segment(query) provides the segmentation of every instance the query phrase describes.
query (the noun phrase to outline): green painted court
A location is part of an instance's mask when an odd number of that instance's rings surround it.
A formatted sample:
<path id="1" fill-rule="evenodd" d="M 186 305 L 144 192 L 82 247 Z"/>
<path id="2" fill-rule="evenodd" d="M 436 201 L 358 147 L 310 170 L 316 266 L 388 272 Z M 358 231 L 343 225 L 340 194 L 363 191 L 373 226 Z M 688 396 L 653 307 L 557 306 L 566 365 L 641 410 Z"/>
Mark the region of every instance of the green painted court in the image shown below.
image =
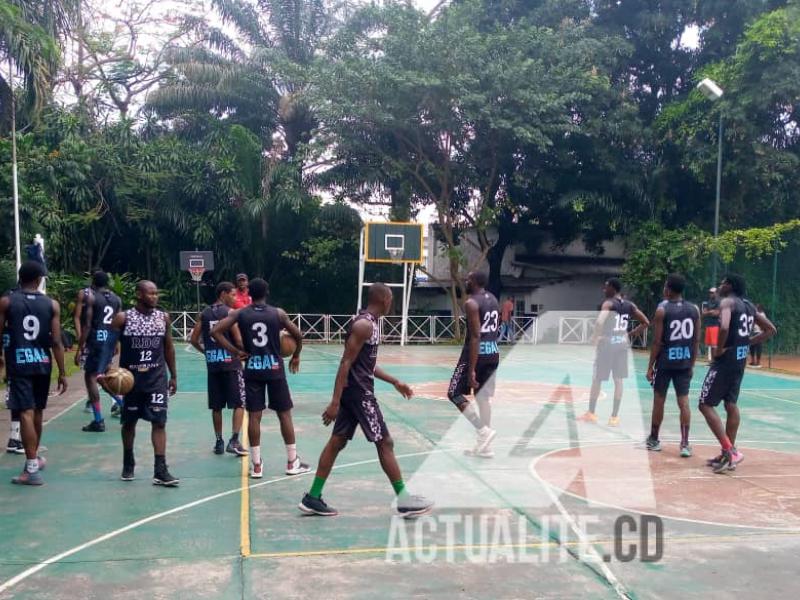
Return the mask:
<path id="1" fill-rule="evenodd" d="M 264 480 L 248 480 L 240 458 L 212 455 L 213 437 L 205 395 L 205 367 L 201 357 L 187 346 L 178 346 L 179 392 L 170 405 L 167 461 L 182 483 L 176 490 L 151 486 L 152 456 L 147 423 L 140 424 L 137 441 L 137 481 L 120 482 L 121 450 L 116 424 L 108 418 L 106 434 L 81 433 L 85 420 L 80 393 L 66 411 L 49 410 L 43 440 L 49 449 L 45 488 L 33 489 L 0 484 L 0 525 L 4 534 L 0 573 L 1 598 L 431 598 L 608 598 L 713 597 L 721 590 L 751 590 L 751 597 L 776 597 L 789 591 L 800 549 L 800 379 L 748 370 L 741 395 L 742 421 L 738 445 L 747 457 L 734 474 L 713 475 L 703 463 L 717 451 L 695 401 L 705 368 L 698 368 L 692 387 L 694 457 L 677 458 L 677 408 L 670 392 L 661 438 L 665 450 L 657 454 L 635 448 L 649 430 L 651 391 L 644 378 L 645 356 L 637 353 L 623 401 L 620 428 L 606 427 L 611 392 L 598 404 L 599 424 L 576 423 L 573 417 L 584 412 L 592 369 L 592 348 L 577 346 L 518 346 L 506 349 L 497 380 L 493 426 L 498 430 L 493 461 L 465 456 L 473 434 L 443 395 L 460 349 L 453 346 L 383 346 L 378 364 L 415 385 L 419 396 L 407 402 L 383 385 L 379 396 L 410 491 L 433 496 L 438 505 L 430 516 L 407 522 L 393 516 L 391 491 L 372 448 L 359 433 L 341 455 L 323 495 L 341 514 L 333 518 L 303 517 L 295 507 L 311 483 L 311 476 L 285 477 L 285 455 L 274 415 L 265 415 L 262 448 L 265 464 Z M 313 466 L 329 434 L 319 417 L 329 399 L 341 346 L 311 344 L 304 349 L 301 374 L 290 377 L 299 454 Z M 663 528 L 661 559 L 643 563 L 638 557 L 657 546 L 654 531 L 641 548 L 641 514 L 660 515 Z M 23 463 L 18 455 L 0 457 L 0 479 L 7 483 Z M 614 526 L 624 514 L 640 529 L 625 528 L 615 540 Z M 627 562 L 617 559 L 632 544 L 639 544 L 637 559 Z"/>

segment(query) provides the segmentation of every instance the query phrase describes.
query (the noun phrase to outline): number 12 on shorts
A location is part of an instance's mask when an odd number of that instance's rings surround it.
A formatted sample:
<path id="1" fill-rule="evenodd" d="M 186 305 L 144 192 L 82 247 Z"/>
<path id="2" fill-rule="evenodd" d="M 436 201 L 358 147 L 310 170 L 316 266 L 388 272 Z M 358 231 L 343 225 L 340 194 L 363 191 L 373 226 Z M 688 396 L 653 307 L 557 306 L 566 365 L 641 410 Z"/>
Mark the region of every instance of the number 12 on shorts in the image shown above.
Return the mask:
<path id="1" fill-rule="evenodd" d="M 165 395 L 162 393 L 152 393 L 151 396 L 151 405 L 163 405 L 165 402 Z"/>

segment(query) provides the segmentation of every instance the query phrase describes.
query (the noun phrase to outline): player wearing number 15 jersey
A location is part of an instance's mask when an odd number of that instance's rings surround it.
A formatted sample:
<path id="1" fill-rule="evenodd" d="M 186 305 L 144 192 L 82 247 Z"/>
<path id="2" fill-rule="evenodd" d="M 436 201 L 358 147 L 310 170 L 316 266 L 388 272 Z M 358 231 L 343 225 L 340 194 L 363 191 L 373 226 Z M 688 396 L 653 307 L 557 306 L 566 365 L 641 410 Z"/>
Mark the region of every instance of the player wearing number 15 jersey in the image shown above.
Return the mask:
<path id="1" fill-rule="evenodd" d="M 699 346 L 699 324 L 700 314 L 698 308 L 693 304 L 684 300 L 682 295 L 685 287 L 685 280 L 680 274 L 672 274 L 667 277 L 663 292 L 665 300 L 659 304 L 654 317 L 654 335 L 647 375 L 647 379 L 654 387 L 654 402 L 651 420 L 651 433 L 645 443 L 647 450 L 660 451 L 659 431 L 663 419 L 666 396 L 670 383 L 674 385 L 680 412 L 681 445 L 680 450 L 681 456 L 687 458 L 692 455 L 688 440 L 690 420 L 691 415 L 688 402 L 689 390 Z"/>
<path id="2" fill-rule="evenodd" d="M 261 431 L 260 426 L 263 411 L 268 408 L 277 413 L 287 454 L 286 475 L 299 475 L 310 471 L 310 467 L 301 461 L 298 455 L 291 411 L 293 406 L 280 349 L 280 331 L 285 328 L 296 342 L 296 349 L 290 361 L 290 372 L 295 373 L 299 370 L 302 341 L 301 332 L 282 309 L 266 304 L 269 288 L 265 280 L 256 278 L 249 283 L 249 292 L 253 302 L 248 306 L 232 311 L 213 328 L 211 335 L 219 347 L 244 360 L 245 406 L 248 413 L 248 432 L 251 460 L 250 477 L 263 478 L 263 467 L 260 448 Z M 228 336 L 234 325 L 238 326 L 244 350 L 235 347 Z"/>
<path id="3" fill-rule="evenodd" d="M 466 286 L 469 297 L 465 303 L 465 311 L 467 319 L 467 334 L 463 348 L 449 385 L 448 397 L 456 406 L 465 418 L 474 426 L 477 436 L 476 447 L 467 454 L 484 458 L 494 457 L 489 446 L 497 433 L 491 428 L 491 399 L 494 394 L 495 384 L 495 373 L 499 365 L 499 354 L 498 343 L 500 319 L 498 302 L 495 296 L 484 288 L 489 280 L 484 272 L 472 272 L 467 275 Z M 471 391 L 474 395 L 479 409 L 467 398 Z"/>

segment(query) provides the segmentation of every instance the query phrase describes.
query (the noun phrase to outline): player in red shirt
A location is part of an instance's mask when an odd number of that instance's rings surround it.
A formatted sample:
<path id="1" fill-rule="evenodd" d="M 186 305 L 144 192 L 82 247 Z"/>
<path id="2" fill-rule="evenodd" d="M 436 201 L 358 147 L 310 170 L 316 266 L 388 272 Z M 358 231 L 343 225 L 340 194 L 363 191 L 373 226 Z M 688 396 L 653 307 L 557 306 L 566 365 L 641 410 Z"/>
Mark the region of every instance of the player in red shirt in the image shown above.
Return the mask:
<path id="1" fill-rule="evenodd" d="M 236 276 L 236 284 L 237 288 L 235 294 L 235 301 L 233 307 L 235 309 L 240 309 L 252 304 L 252 299 L 249 294 L 248 287 L 249 289 L 249 284 L 248 275 L 241 273 Z"/>

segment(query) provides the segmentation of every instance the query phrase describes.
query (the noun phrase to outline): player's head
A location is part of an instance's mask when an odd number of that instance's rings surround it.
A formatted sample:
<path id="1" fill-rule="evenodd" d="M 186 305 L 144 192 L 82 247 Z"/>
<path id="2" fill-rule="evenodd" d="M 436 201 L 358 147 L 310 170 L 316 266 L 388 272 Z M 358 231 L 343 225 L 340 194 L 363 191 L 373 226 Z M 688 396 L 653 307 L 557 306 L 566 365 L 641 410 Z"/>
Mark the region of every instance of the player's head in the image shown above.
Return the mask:
<path id="1" fill-rule="evenodd" d="M 719 293 L 724 297 L 732 294 L 739 297 L 743 297 L 746 293 L 746 286 L 744 278 L 737 274 L 730 273 L 724 276 L 718 289 Z"/>
<path id="2" fill-rule="evenodd" d="M 477 293 L 484 289 L 488 283 L 488 277 L 486 273 L 479 271 L 473 271 L 468 274 L 466 281 L 466 287 L 467 293 L 472 294 Z"/>
<path id="3" fill-rule="evenodd" d="M 136 286 L 136 293 L 137 303 L 147 308 L 154 309 L 158 304 L 159 294 L 156 284 L 148 280 L 140 280 Z"/>
<path id="4" fill-rule="evenodd" d="M 235 300 L 235 287 L 232 282 L 224 281 L 218 284 L 216 288 L 216 297 L 218 301 L 230 307 L 234 306 Z"/>
<path id="5" fill-rule="evenodd" d="M 34 287 L 38 288 L 41 282 L 42 278 L 46 276 L 46 270 L 44 266 L 37 261 L 29 260 L 22 263 L 18 272 L 19 285 L 27 287 Z"/>
<path id="6" fill-rule="evenodd" d="M 269 294 L 269 285 L 263 278 L 256 278 L 249 282 L 249 293 L 253 301 L 256 302 L 265 301 Z"/>
<path id="7" fill-rule="evenodd" d="M 682 296 L 685 288 L 686 282 L 684 277 L 677 273 L 673 273 L 667 276 L 664 287 L 664 296 L 668 298 L 676 298 Z"/>
<path id="8" fill-rule="evenodd" d="M 604 295 L 608 298 L 612 298 L 621 292 L 622 287 L 621 283 L 619 279 L 615 277 L 612 277 L 605 280 L 603 290 Z"/>
<path id="9" fill-rule="evenodd" d="M 109 278 L 108 274 L 101 270 L 96 270 L 92 275 L 92 286 L 98 289 L 104 288 L 108 286 L 109 282 Z"/>
<path id="10" fill-rule="evenodd" d="M 369 307 L 376 311 L 381 315 L 387 314 L 391 311 L 393 295 L 391 289 L 383 283 L 378 282 L 372 284 L 368 290 L 368 303 Z"/>
<path id="11" fill-rule="evenodd" d="M 248 289 L 249 282 L 248 277 L 245 273 L 241 273 L 236 276 L 236 286 L 239 290 L 244 291 Z"/>
<path id="12" fill-rule="evenodd" d="M 716 298 L 717 292 L 718 291 L 716 287 L 713 287 L 709 288 L 709 299 L 712 300 Z"/>

